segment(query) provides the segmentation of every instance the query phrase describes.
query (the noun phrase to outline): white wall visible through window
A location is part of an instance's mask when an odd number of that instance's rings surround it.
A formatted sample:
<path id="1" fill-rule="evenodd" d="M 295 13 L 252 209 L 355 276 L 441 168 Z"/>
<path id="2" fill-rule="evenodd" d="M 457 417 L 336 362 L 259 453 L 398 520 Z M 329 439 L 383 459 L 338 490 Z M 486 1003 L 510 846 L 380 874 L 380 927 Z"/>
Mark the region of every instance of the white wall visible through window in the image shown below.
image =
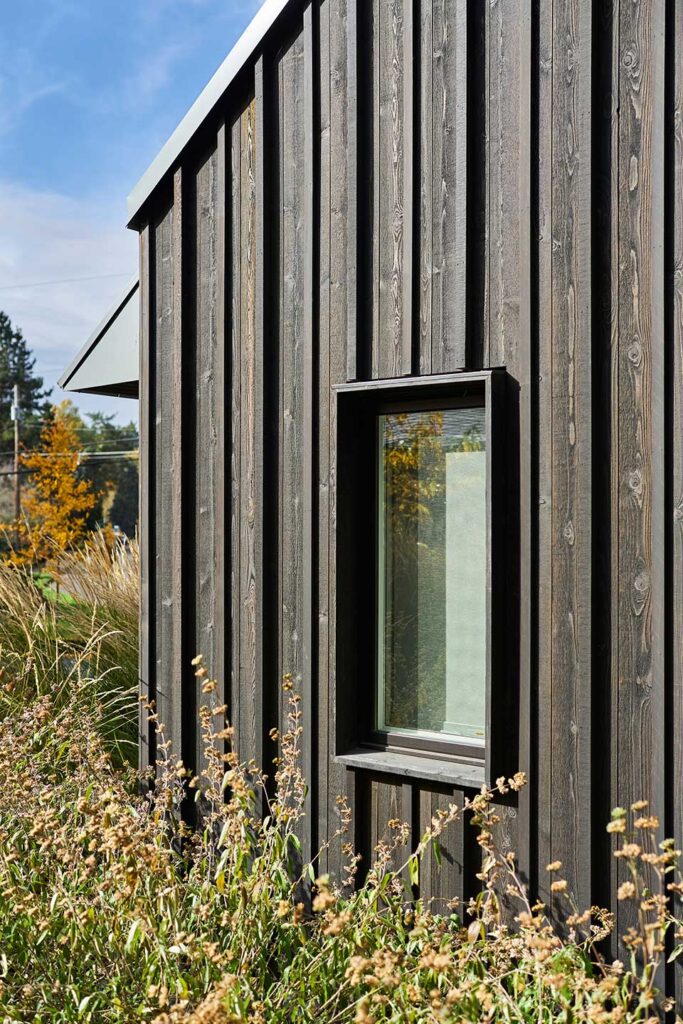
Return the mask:
<path id="1" fill-rule="evenodd" d="M 419 734 L 424 737 L 460 739 L 476 746 L 483 745 L 485 732 L 487 611 L 486 606 L 487 561 L 485 411 L 483 406 L 393 412 L 378 417 L 378 613 L 377 660 L 378 678 L 377 727 L 382 731 Z"/>
<path id="2" fill-rule="evenodd" d="M 483 450 L 463 452 L 449 452 L 446 456 L 446 665 L 447 720 L 444 725 L 444 732 L 484 740 L 486 699 L 486 454 Z"/>

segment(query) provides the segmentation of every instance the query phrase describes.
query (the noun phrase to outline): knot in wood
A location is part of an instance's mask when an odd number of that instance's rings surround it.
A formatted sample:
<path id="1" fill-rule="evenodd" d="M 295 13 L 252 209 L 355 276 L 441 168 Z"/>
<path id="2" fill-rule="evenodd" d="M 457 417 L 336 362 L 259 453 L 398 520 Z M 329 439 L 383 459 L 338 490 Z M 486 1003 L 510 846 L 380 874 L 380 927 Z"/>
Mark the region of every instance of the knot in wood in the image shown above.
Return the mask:
<path id="1" fill-rule="evenodd" d="M 628 479 L 628 486 L 638 497 L 642 496 L 643 488 L 642 473 L 638 468 L 630 471 Z"/>
<path id="2" fill-rule="evenodd" d="M 622 59 L 622 65 L 625 70 L 629 72 L 635 72 L 639 65 L 639 59 L 638 50 L 636 44 L 632 43 L 624 48 Z"/>
<path id="3" fill-rule="evenodd" d="M 649 592 L 650 586 L 650 575 L 647 570 L 643 570 L 637 574 L 634 580 L 634 589 L 640 594 L 645 595 Z"/>
<path id="4" fill-rule="evenodd" d="M 642 345 L 639 339 L 635 338 L 632 342 L 627 351 L 627 357 L 633 366 L 640 367 L 642 363 L 643 352 L 642 351 Z"/>

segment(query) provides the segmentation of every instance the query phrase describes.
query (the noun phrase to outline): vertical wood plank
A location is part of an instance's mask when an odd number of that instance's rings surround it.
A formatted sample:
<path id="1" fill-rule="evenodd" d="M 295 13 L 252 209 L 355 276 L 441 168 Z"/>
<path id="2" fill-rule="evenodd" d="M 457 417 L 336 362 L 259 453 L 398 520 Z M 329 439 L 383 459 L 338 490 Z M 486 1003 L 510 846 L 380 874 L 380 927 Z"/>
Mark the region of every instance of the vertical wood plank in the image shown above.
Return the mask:
<path id="1" fill-rule="evenodd" d="M 372 217 L 371 300 L 371 377 L 376 378 L 384 376 L 380 359 L 380 352 L 382 336 L 380 330 L 380 256 L 382 248 L 382 240 L 380 231 L 382 204 L 381 166 L 382 162 L 381 137 L 382 109 L 381 104 L 381 84 L 382 80 L 381 67 L 383 56 L 381 27 L 382 0 L 370 0 L 371 8 L 371 38 L 367 40 L 372 58 L 372 91 L 371 96 L 364 97 L 365 102 L 371 102 L 372 115 L 371 119 L 372 157 Z M 357 6 L 362 0 L 355 0 Z"/>
<path id="2" fill-rule="evenodd" d="M 392 846 L 396 833 L 395 828 L 391 823 L 411 823 L 410 818 L 412 814 L 409 797 L 410 787 L 384 778 L 372 778 L 369 787 L 370 821 L 370 866 L 377 861 L 378 847 L 385 845 Z M 398 846 L 390 857 L 389 864 L 392 869 L 398 869 L 409 856 L 408 846 Z"/>
<path id="3" fill-rule="evenodd" d="M 614 697 L 617 743 L 613 768 L 618 799 L 626 806 L 637 799 L 646 798 L 663 820 L 666 687 L 664 645 L 665 534 L 664 487 L 664 335 L 663 312 L 664 278 L 663 248 L 664 234 L 664 50 L 665 5 L 662 0 L 647 3 L 639 1 L 620 7 L 619 251 L 618 418 L 618 658 Z M 631 923 L 632 910 L 621 900 L 617 905 L 617 932 Z"/>
<path id="4" fill-rule="evenodd" d="M 519 681 L 519 747 L 518 766 L 531 778 L 531 757 L 534 747 L 532 690 L 533 532 L 531 457 L 530 449 L 532 396 L 531 363 L 532 314 L 530 288 L 531 264 L 531 111 L 530 78 L 532 27 L 531 8 L 527 5 L 498 3 L 489 9 L 488 31 L 489 121 L 489 323 L 488 356 L 490 366 L 505 366 L 509 376 L 510 413 L 509 460 L 518 470 L 518 507 L 510 508 L 516 570 L 510 601 L 515 610 L 512 628 L 518 638 L 514 669 Z M 502 807 L 499 839 L 518 855 L 523 874 L 530 875 L 531 789 L 527 786 L 519 795 L 519 817 L 515 808 Z"/>
<path id="5" fill-rule="evenodd" d="M 229 127 L 229 136 L 225 140 L 229 148 L 230 167 L 229 198 L 231 210 L 229 229 L 229 261 L 227 270 L 230 286 L 230 405 L 231 413 L 229 439 L 230 475 L 230 589 L 231 598 L 230 619 L 231 662 L 230 679 L 230 718 L 237 731 L 237 750 L 242 750 L 241 681 L 240 663 L 241 655 L 241 614 L 242 596 L 241 551 L 242 522 L 241 475 L 242 398 L 241 393 L 242 369 L 242 315 L 241 258 L 242 196 L 241 173 L 241 119 L 239 114 Z"/>
<path id="6" fill-rule="evenodd" d="M 583 824 L 591 820 L 591 673 L 592 651 L 591 625 L 592 515 L 591 490 L 591 127 L 591 5 L 585 0 L 562 0 L 554 5 L 552 211 L 553 254 L 552 271 L 552 551 L 552 677 L 550 746 L 552 803 L 551 858 L 562 860 L 566 878 L 581 907 L 591 903 L 591 846 L 579 840 Z"/>
<path id="7" fill-rule="evenodd" d="M 331 706 L 329 683 L 329 548 L 330 384 L 331 226 L 331 105 L 332 71 L 331 34 L 332 0 L 323 0 L 320 7 L 319 26 L 319 61 L 317 85 L 320 91 L 318 136 L 320 141 L 319 196 L 314 216 L 319 239 L 317 286 L 318 291 L 317 356 L 317 410 L 318 438 L 314 485 L 317 492 L 317 513 L 314 518 L 317 552 L 317 615 L 316 619 L 317 647 L 313 654 L 316 661 L 317 685 L 314 719 L 317 746 L 316 753 L 318 846 L 326 841 L 331 831 L 329 768 L 334 752 L 329 745 Z M 321 856 L 321 871 L 329 871 L 327 850 Z M 342 795 L 340 789 L 331 797 Z"/>
<path id="8" fill-rule="evenodd" d="M 262 303 L 263 253 L 262 239 L 264 219 L 262 181 L 263 68 L 260 60 L 256 68 L 256 98 L 241 117 L 240 159 L 241 215 L 241 456 L 241 540 L 240 691 L 241 756 L 245 759 L 253 758 L 260 767 L 264 764 L 263 687 L 263 434 L 263 310 Z"/>
<path id="9" fill-rule="evenodd" d="M 156 397 L 155 378 L 155 324 L 153 286 L 155 239 L 149 224 L 140 232 L 139 245 L 140 271 L 140 320 L 139 353 L 140 361 L 139 410 L 140 452 L 139 495 L 140 548 L 140 696 L 148 703 L 156 703 L 155 647 L 156 620 L 155 571 L 156 515 L 154 454 L 156 450 L 156 439 L 154 434 Z M 139 725 L 139 766 L 142 771 L 154 766 L 156 759 L 156 731 L 148 720 L 148 713 L 141 703 Z"/>
<path id="10" fill-rule="evenodd" d="M 683 805 L 676 787 L 676 780 L 683 778 L 683 436 L 679 426 L 683 423 L 683 6 L 675 3 L 669 27 L 674 37 L 670 41 L 673 70 L 672 80 L 673 88 L 672 105 L 673 123 L 672 142 L 669 154 L 672 161 L 671 176 L 672 258 L 671 324 L 672 328 L 672 396 L 671 419 L 673 426 L 671 479 L 672 512 L 672 621 L 673 735 L 672 764 L 667 772 L 674 812 L 673 830 L 679 849 L 683 835 Z M 675 993 L 679 1008 L 683 1003 L 683 965 L 678 961 L 675 968 Z M 682 908 L 680 898 L 676 908 L 680 917 Z"/>
<path id="11" fill-rule="evenodd" d="M 420 0 L 420 152 L 419 185 L 419 267 L 420 275 L 418 332 L 419 374 L 429 374 L 432 368 L 432 304 L 435 273 L 433 206 L 434 148 L 433 144 L 434 128 L 433 118 L 434 108 L 434 6 L 433 0 Z"/>
<path id="12" fill-rule="evenodd" d="M 412 244 L 406 252 L 406 242 L 412 239 L 412 227 L 408 228 L 408 219 L 412 220 L 412 155 L 409 161 L 405 153 L 412 153 L 412 77 L 410 73 L 413 57 L 412 0 L 374 0 L 374 68 L 375 72 L 374 123 L 375 149 L 374 175 L 375 209 L 375 259 L 372 264 L 375 283 L 374 305 L 373 376 L 385 378 L 410 374 L 412 355 L 412 317 L 406 324 L 406 315 L 411 311 L 412 267 L 406 267 L 406 260 L 412 262 Z M 409 92 L 411 100 L 407 110 L 406 97 Z M 404 286 L 408 279 L 410 283 L 407 292 Z"/>
<path id="13" fill-rule="evenodd" d="M 157 226 L 156 279 L 156 378 L 158 386 L 155 429 L 157 441 L 156 459 L 159 475 L 159 485 L 156 492 L 158 534 L 156 575 L 157 583 L 157 698 L 161 723 L 165 726 L 165 738 L 171 741 L 173 755 L 183 756 L 182 716 L 184 701 L 182 651 L 182 471 L 182 333 L 179 312 L 181 269 L 182 212 L 181 207 L 182 173 L 179 169 L 174 177 L 174 204 Z"/>
<path id="14" fill-rule="evenodd" d="M 215 307 L 215 346 L 214 389 L 216 408 L 213 473 L 215 548 L 213 673 L 218 682 L 218 699 L 221 704 L 229 701 L 231 693 L 229 682 L 232 631 L 230 591 L 226 593 L 231 566 L 230 555 L 230 519 L 228 510 L 231 499 L 230 490 L 231 433 L 228 419 L 232 407 L 229 320 L 230 315 L 229 302 L 230 298 L 228 268 L 231 203 L 229 184 L 231 157 L 229 127 L 223 122 L 218 128 L 215 161 L 215 254 L 213 299 Z"/>
<path id="15" fill-rule="evenodd" d="M 467 32 L 468 10 L 467 0 L 432 0 L 432 155 L 431 208 L 433 249 L 432 262 L 433 267 L 431 360 L 432 372 L 449 372 L 467 367 L 466 336 L 467 269 L 466 264 L 467 229 L 467 103 L 468 73 Z"/>
<path id="16" fill-rule="evenodd" d="M 343 190 L 340 200 L 345 197 L 346 216 L 343 229 L 346 240 L 347 263 L 346 325 L 347 381 L 359 379 L 358 346 L 358 270 L 359 254 L 358 247 L 359 225 L 359 122 L 361 101 L 359 91 L 359 52 L 358 5 L 362 0 L 337 0 L 332 13 L 331 32 L 331 80 L 333 97 L 342 93 L 346 101 L 336 105 L 337 121 L 346 150 L 346 175 L 336 179 Z"/>
<path id="17" fill-rule="evenodd" d="M 415 79 L 415 62 L 419 55 L 416 46 L 415 0 L 403 0 L 403 72 L 402 95 L 403 120 L 402 137 L 403 184 L 402 217 L 402 246 L 400 284 L 401 294 L 401 356 L 405 374 L 413 373 L 412 339 L 413 335 L 413 284 L 415 277 L 413 262 L 415 257 L 414 238 L 415 155 L 416 149 L 414 113 Z"/>
<path id="18" fill-rule="evenodd" d="M 465 830 L 468 826 L 465 819 L 461 818 L 452 823 L 439 839 L 442 860 L 440 865 L 434 853 L 433 846 L 429 846 L 423 858 L 420 871 L 420 897 L 430 902 L 435 913 L 448 915 L 450 902 L 457 901 L 461 905 L 464 898 L 473 894 L 464 892 L 465 868 Z M 439 812 L 447 812 L 450 805 L 454 803 L 462 807 L 464 796 L 462 790 L 430 789 L 422 786 L 418 792 L 419 835 L 417 839 L 421 838 L 430 827 Z M 459 906 L 457 911 L 466 920 L 463 907 Z"/>
<path id="19" fill-rule="evenodd" d="M 311 570 L 310 551 L 305 551 L 306 535 L 307 502 L 311 504 L 310 452 L 306 451 L 304 441 L 307 394 L 312 364 L 312 325 L 306 308 L 313 296 L 308 289 L 307 246 L 307 185 L 310 180 L 304 162 L 311 152 L 307 144 L 305 47 L 303 34 L 299 34 L 281 53 L 278 61 L 279 95 L 280 182 L 279 209 L 280 229 L 279 329 L 280 403 L 278 419 L 280 430 L 279 457 L 279 596 L 280 634 L 279 675 L 291 674 L 299 690 L 305 697 L 310 681 L 305 681 L 306 602 L 310 595 Z M 304 742 L 305 768 L 312 768 L 310 735 Z M 280 711 L 280 729 L 287 728 L 287 698 L 285 694 Z M 306 840 L 304 827 L 299 839 Z M 311 362 L 307 373 L 307 357 Z"/>
<path id="20" fill-rule="evenodd" d="M 553 34 L 552 5 L 542 3 L 539 14 L 538 37 L 538 193 L 537 197 L 538 243 L 537 299 L 538 307 L 538 386 L 536 396 L 537 462 L 536 499 L 538 510 L 537 546 L 538 625 L 533 639 L 537 646 L 537 692 L 539 752 L 536 766 L 537 778 L 535 782 L 537 819 L 533 841 L 530 833 L 529 842 L 536 841 L 538 850 L 538 890 L 540 898 L 550 905 L 549 879 L 545 867 L 552 860 L 551 841 L 552 796 L 549 739 L 551 735 L 552 683 L 552 507 L 552 261 L 553 257 L 552 202 Z"/>
<path id="21" fill-rule="evenodd" d="M 321 469 L 320 517 L 324 516 L 324 490 L 327 481 L 328 536 L 327 545 L 327 619 L 321 604 L 320 615 L 320 639 L 327 625 L 329 639 L 327 653 L 328 721 L 321 721 L 327 732 L 328 765 L 327 796 L 329 832 L 335 831 L 339 824 L 339 810 L 335 799 L 345 794 L 347 780 L 355 783 L 356 773 L 347 772 L 332 760 L 336 751 L 337 703 L 344 695 L 336 696 L 336 643 L 335 628 L 336 606 L 336 565 L 335 561 L 337 456 L 336 443 L 336 405 L 330 387 L 344 382 L 350 374 L 350 360 L 356 360 L 356 281 L 354 267 L 349 265 L 348 252 L 355 244 L 357 197 L 356 164 L 347 162 L 346 146 L 347 132 L 350 147 L 357 128 L 359 98 L 348 68 L 355 65 L 355 19 L 357 15 L 357 0 L 330 0 L 329 193 L 329 320 L 326 333 L 323 317 L 324 305 L 321 298 L 320 375 L 320 409 L 327 409 L 328 423 L 326 432 L 321 421 L 320 435 Z M 343 861 L 341 846 L 350 837 L 339 837 L 331 846 L 328 859 L 329 871 L 339 874 Z M 323 470 L 324 453 L 328 457 L 327 474 Z M 320 559 L 324 557 L 321 532 Z M 321 276 L 325 266 L 321 254 Z M 323 568 L 321 563 L 321 597 Z"/>
<path id="22" fill-rule="evenodd" d="M 202 653 L 210 677 L 218 679 L 220 688 L 219 702 L 224 703 L 224 684 L 222 668 L 222 652 L 225 622 L 223 596 L 225 564 L 223 546 L 225 527 L 223 516 L 224 501 L 222 492 L 225 478 L 223 467 L 225 401 L 223 359 L 223 340 L 219 329 L 218 287 L 224 264 L 219 259 L 219 238 L 223 229 L 218 220 L 218 205 L 224 203 L 224 190 L 219 190 L 218 148 L 212 152 L 197 171 L 195 197 L 196 250 L 195 255 L 195 436 L 195 604 L 197 653 Z"/>
<path id="23" fill-rule="evenodd" d="M 304 856 L 310 858 L 318 846 L 318 807 L 319 803 L 316 723 L 319 716 L 317 676 L 317 582 L 315 578 L 318 562 L 317 510 L 318 440 L 320 425 L 314 419 L 318 405 L 314 398 L 318 372 L 319 263 L 318 242 L 320 228 L 316 200 L 319 194 L 319 158 L 320 148 L 318 58 L 319 36 L 319 11 L 310 4 L 304 10 L 303 33 L 304 66 L 303 71 L 304 168 L 303 227 L 304 267 L 302 379 L 302 448 L 299 458 L 302 463 L 302 573 L 302 703 L 304 736 L 309 738 L 304 744 L 303 770 L 309 788 L 306 803 L 307 822 L 304 831 Z"/>
<path id="24" fill-rule="evenodd" d="M 616 806 L 616 785 L 612 785 L 613 767 L 619 770 L 613 699 L 617 688 L 619 638 L 618 621 L 619 525 L 618 422 L 619 412 L 618 355 L 619 327 L 619 192 L 620 52 L 618 0 L 603 0 L 597 9 L 594 25 L 593 91 L 594 99 L 592 201 L 594 217 L 592 262 L 593 272 L 593 506 L 593 541 L 594 553 L 592 591 L 594 612 L 592 709 L 594 745 L 592 763 L 594 841 L 592 845 L 593 900 L 614 910 L 617 863 L 611 855 L 611 840 L 604 830 L 612 807 Z"/>

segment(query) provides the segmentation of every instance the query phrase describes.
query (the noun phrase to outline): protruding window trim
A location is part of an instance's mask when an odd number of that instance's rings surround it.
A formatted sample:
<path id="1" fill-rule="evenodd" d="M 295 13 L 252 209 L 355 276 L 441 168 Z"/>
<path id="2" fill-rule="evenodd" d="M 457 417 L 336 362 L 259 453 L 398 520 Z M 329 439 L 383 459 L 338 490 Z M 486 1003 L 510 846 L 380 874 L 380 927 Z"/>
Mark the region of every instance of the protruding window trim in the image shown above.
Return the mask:
<path id="1" fill-rule="evenodd" d="M 518 449 L 514 390 L 503 368 L 423 377 L 357 382 L 336 386 L 336 457 L 337 475 L 334 506 L 336 525 L 335 703 L 336 707 L 336 757 L 350 767 L 471 786 L 493 783 L 497 777 L 517 771 L 519 574 L 514 555 L 518 548 L 518 513 L 516 456 Z M 468 402 L 485 407 L 487 488 L 486 501 L 487 561 L 486 645 L 486 719 L 484 747 L 477 750 L 448 740 L 423 742 L 390 733 L 379 739 L 373 727 L 377 667 L 375 638 L 377 634 L 376 567 L 378 499 L 375 433 L 378 414 L 388 407 L 407 410 Z"/>

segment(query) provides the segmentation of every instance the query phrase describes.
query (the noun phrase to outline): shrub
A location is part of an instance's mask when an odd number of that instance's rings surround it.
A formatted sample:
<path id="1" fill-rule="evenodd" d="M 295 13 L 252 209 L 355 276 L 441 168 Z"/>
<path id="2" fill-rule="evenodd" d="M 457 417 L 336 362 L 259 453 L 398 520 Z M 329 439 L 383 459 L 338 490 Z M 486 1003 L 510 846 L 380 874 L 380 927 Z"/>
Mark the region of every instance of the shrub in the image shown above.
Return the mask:
<path id="1" fill-rule="evenodd" d="M 154 712 L 160 759 L 154 791 L 143 794 L 133 770 L 115 771 L 101 734 L 97 708 L 74 693 L 60 705 L 44 693 L 0 723 L 0 921 L 0 1010 L 5 1022 L 140 1022 L 203 1024 L 246 1020 L 254 1024 L 473 1021 L 619 1021 L 623 1024 L 658 1019 L 653 975 L 661 959 L 665 932 L 675 926 L 666 898 L 644 891 L 644 871 L 680 886 L 672 843 L 656 847 L 653 821 L 639 804 L 629 813 L 618 811 L 609 828 L 620 838 L 619 856 L 628 866 L 633 888 L 620 894 L 637 902 L 640 929 L 626 937 L 634 955 L 628 965 L 602 963 L 597 947 L 612 925 L 605 912 L 580 913 L 570 902 L 557 864 L 551 865 L 554 891 L 566 904 L 562 930 L 550 922 L 542 904 L 531 904 L 516 872 L 514 855 L 501 855 L 492 839 L 497 821 L 493 797 L 524 784 L 520 775 L 438 814 L 411 856 L 407 825 L 390 821 L 390 840 L 377 846 L 375 862 L 361 882 L 358 858 L 347 844 L 345 877 L 335 882 L 318 872 L 316 861 L 304 864 L 299 839 L 306 789 L 299 765 L 301 730 L 298 696 L 287 679 L 289 718 L 270 796 L 259 768 L 239 762 L 232 749 L 233 732 L 215 698 L 216 686 L 197 659 L 197 674 L 205 702 L 200 711 L 205 767 L 192 778 L 173 753 Z M 412 897 L 424 851 L 464 812 L 476 827 L 482 852 L 482 890 L 462 919 L 457 908 L 440 915 Z M 179 810 L 192 793 L 202 811 L 202 830 L 192 833 L 183 823 Z M 504 924 L 500 897 L 517 906 L 514 928 Z M 341 800 L 341 831 L 349 825 L 349 810 Z"/>

